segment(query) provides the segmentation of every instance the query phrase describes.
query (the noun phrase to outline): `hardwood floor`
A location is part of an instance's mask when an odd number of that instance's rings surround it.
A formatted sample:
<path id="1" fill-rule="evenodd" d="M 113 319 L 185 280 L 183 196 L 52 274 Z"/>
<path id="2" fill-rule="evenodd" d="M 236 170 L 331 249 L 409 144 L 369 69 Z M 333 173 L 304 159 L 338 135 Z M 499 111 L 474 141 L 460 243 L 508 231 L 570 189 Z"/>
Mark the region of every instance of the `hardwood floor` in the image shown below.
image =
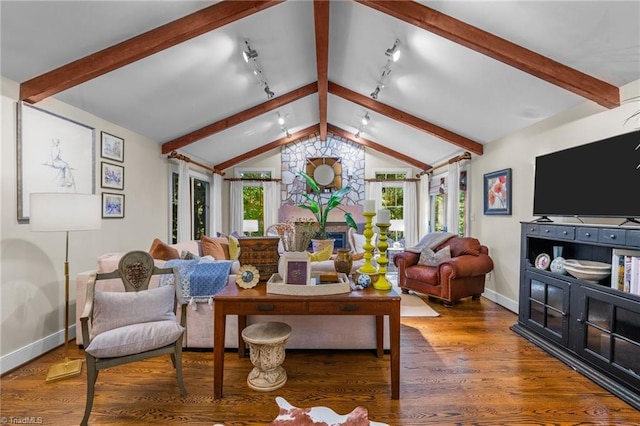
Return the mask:
<path id="1" fill-rule="evenodd" d="M 400 401 L 391 401 L 388 354 L 383 361 L 376 358 L 371 351 L 288 351 L 284 365 L 290 377 L 285 387 L 271 393 L 258 393 L 247 388 L 246 377 L 252 367 L 249 358 L 239 359 L 234 351 L 225 353 L 225 398 L 217 401 L 212 400 L 212 352 L 184 352 L 183 368 L 188 397 L 180 397 L 169 356 L 103 371 L 98 376 L 94 406 L 90 419 L 92 425 L 148 424 L 231 425 L 268 424 L 279 413 L 274 398 L 280 395 L 297 407 L 327 405 L 343 415 L 360 405 L 368 409 L 370 419 L 394 425 L 463 424 L 488 425 L 575 425 L 579 424 L 622 425 L 640 424 L 639 412 L 508 329 L 517 319 L 515 314 L 483 298 L 479 301 L 465 300 L 451 308 L 429 302 L 442 316 L 435 318 L 402 318 L 401 343 Z M 40 418 L 43 425 L 78 425 L 83 415 L 86 393 L 86 372 L 84 368 L 81 376 L 49 384 L 44 381 L 49 366 L 64 357 L 61 347 L 1 377 L 1 415 L 7 419 Z M 83 352 L 73 347 L 72 356 L 81 357 Z"/>

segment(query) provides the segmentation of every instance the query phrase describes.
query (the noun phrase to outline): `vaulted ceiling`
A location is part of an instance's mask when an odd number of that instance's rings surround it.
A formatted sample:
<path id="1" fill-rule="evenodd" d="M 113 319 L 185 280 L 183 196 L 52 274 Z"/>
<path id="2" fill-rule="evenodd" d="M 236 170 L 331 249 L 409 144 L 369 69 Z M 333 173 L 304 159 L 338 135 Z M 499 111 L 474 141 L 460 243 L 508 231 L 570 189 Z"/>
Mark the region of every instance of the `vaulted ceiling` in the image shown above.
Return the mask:
<path id="1" fill-rule="evenodd" d="M 316 132 L 324 141 L 328 131 L 423 169 L 466 151 L 482 156 L 485 144 L 588 100 L 612 109 L 621 103 L 618 87 L 640 78 L 640 1 L 295 1 L 5 1 L 0 1 L 2 75 L 20 83 L 21 100 L 36 103 L 51 96 L 158 142 L 164 154 L 174 150 L 222 170 Z M 257 53 L 264 80 L 276 95 L 270 99 L 242 55 L 247 41 Z M 384 54 L 398 39 L 402 57 L 394 63 Z M 376 100 L 371 97 L 389 62 L 391 70 Z M 287 136 L 276 118 L 284 117 Z M 360 122 L 367 113 L 371 119 L 365 127 Z"/>

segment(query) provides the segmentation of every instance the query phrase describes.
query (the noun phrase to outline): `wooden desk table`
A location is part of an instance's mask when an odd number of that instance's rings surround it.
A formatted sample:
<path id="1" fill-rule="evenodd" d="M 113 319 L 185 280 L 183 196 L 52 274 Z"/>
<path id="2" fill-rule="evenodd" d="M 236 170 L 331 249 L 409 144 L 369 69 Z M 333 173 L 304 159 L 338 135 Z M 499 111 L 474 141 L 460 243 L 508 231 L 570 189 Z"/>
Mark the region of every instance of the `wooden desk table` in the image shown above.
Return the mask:
<path id="1" fill-rule="evenodd" d="M 385 314 L 389 318 L 391 387 L 391 399 L 399 399 L 400 341 L 400 296 L 392 290 L 388 291 L 379 291 L 372 288 L 343 294 L 323 296 L 291 296 L 266 293 L 266 283 L 259 283 L 256 287 L 249 289 L 242 289 L 235 285 L 227 286 L 213 298 L 214 304 L 214 399 L 220 399 L 223 395 L 224 351 L 226 315 L 238 315 L 238 338 L 239 356 L 245 356 L 245 346 L 240 333 L 247 323 L 247 315 L 376 315 L 376 333 L 377 355 L 380 359 L 383 355 L 383 323 Z"/>

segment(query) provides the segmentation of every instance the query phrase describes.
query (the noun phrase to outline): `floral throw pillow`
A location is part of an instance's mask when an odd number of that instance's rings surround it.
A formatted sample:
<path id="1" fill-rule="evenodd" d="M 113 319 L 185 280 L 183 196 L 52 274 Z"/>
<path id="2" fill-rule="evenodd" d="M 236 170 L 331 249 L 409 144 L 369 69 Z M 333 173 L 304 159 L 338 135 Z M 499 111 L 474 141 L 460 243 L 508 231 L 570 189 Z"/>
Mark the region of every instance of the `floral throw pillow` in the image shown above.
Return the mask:
<path id="1" fill-rule="evenodd" d="M 418 262 L 419 265 L 432 266 L 436 266 L 443 261 L 451 258 L 450 246 L 446 246 L 435 253 L 431 248 L 424 247 L 421 252 Z"/>

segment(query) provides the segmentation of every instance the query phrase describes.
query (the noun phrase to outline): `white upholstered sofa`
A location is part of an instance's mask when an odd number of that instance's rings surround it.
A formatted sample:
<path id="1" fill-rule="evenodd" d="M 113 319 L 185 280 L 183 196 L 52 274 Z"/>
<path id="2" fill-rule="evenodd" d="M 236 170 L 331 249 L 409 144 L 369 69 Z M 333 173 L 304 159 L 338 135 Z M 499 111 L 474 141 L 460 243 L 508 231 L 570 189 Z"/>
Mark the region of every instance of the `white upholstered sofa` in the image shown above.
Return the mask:
<path id="1" fill-rule="evenodd" d="M 287 342 L 287 348 L 296 349 L 376 349 L 375 316 L 324 316 L 288 315 L 282 316 L 270 315 L 263 316 L 249 316 L 248 323 L 272 321 L 281 321 L 290 325 L 293 330 Z M 184 341 L 187 348 L 213 348 L 213 306 L 205 302 L 198 302 L 187 307 L 187 328 Z M 91 271 L 76 274 L 76 330 L 80 330 L 80 317 L 85 304 L 87 285 Z M 109 272 L 115 270 L 123 253 L 108 253 L 98 257 L 97 272 Z M 237 316 L 228 316 L 226 324 L 225 348 L 238 348 Z M 120 280 L 102 280 L 97 283 L 96 291 L 125 291 Z M 170 246 L 180 251 L 188 251 L 201 254 L 199 241 L 190 241 Z M 235 275 L 240 265 L 235 261 L 226 285 L 235 285 Z M 388 326 L 385 320 L 384 347 L 389 348 Z M 81 333 L 76 333 L 76 344 L 83 345 Z M 156 260 L 156 266 L 163 266 L 166 261 Z M 159 286 L 157 281 L 150 284 L 150 288 Z M 329 262 L 325 267 L 329 268 Z"/>

